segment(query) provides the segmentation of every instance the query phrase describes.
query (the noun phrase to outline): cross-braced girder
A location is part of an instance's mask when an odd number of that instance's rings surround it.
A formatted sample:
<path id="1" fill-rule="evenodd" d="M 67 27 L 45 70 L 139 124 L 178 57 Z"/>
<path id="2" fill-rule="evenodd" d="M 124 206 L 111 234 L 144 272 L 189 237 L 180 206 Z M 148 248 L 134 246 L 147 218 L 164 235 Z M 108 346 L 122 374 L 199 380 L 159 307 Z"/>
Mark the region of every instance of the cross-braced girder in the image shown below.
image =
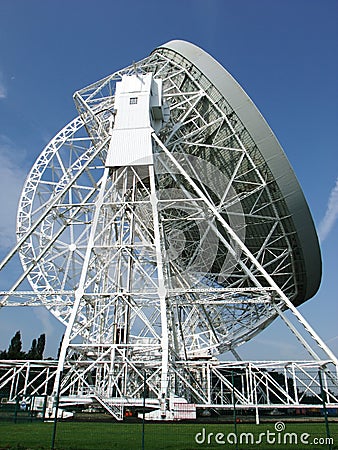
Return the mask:
<path id="1" fill-rule="evenodd" d="M 336 370 L 330 361 L 258 361 L 226 362 L 215 361 L 179 361 L 169 365 L 170 377 L 175 380 L 176 395 L 185 397 L 188 402 L 196 404 L 196 408 L 226 410 L 235 407 L 239 410 L 254 411 L 282 409 L 295 410 L 300 408 L 321 409 L 323 397 L 327 408 L 336 408 L 338 404 L 338 387 L 335 376 L 329 369 Z M 123 407 L 139 409 L 142 405 L 144 393 L 144 380 L 146 384 L 146 407 L 152 409 L 159 408 L 160 378 L 160 364 L 149 361 L 145 367 L 141 360 L 132 360 L 126 359 L 124 364 L 112 373 L 111 368 L 104 360 L 104 351 L 95 362 L 84 360 L 69 360 L 64 368 L 64 376 L 61 384 L 60 407 L 92 403 L 97 403 L 107 410 L 118 420 L 123 419 Z M 27 398 L 31 396 L 50 395 L 57 368 L 57 361 L 39 362 L 35 361 L 0 363 L 0 391 L 6 394 L 8 402 L 15 402 L 17 398 Z M 125 394 L 123 387 L 126 369 L 128 371 L 129 395 Z M 111 395 L 107 398 L 107 390 L 111 391 Z M 319 377 L 322 376 L 322 388 Z"/>
<path id="2" fill-rule="evenodd" d="M 67 327 L 54 386 L 55 392 L 63 370 L 71 360 L 71 366 L 61 383 L 61 392 L 71 395 L 82 390 L 112 406 L 111 398 L 129 399 L 141 395 L 142 369 L 148 371 L 148 386 L 153 396 L 164 402 L 172 392 L 205 404 L 212 403 L 211 381 L 206 397 L 204 393 L 205 375 L 218 377 L 224 390 L 230 382 L 212 361 L 215 356 L 230 351 L 253 337 L 277 317 L 281 318 L 315 360 L 323 359 L 297 328 L 300 323 L 329 358 L 337 364 L 337 359 L 294 307 L 304 301 L 306 288 L 306 269 L 296 224 L 274 172 L 238 113 L 224 95 L 200 69 L 170 48 L 160 48 L 138 63 L 117 72 L 75 93 L 74 99 L 79 115 L 48 144 L 33 167 L 25 184 L 19 205 L 17 231 L 18 243 L 0 266 L 4 268 L 15 254 L 19 254 L 23 268 L 22 274 L 2 294 L 1 305 L 44 305 Z M 114 128 L 120 115 L 117 106 L 122 106 L 119 89 L 128 78 L 140 81 L 152 78 L 152 90 L 161 86 L 161 113 L 152 92 L 148 111 L 153 127 L 147 131 L 152 157 L 144 162 L 110 163 L 124 159 L 115 155 L 110 142 L 119 142 Z M 284 312 L 291 309 L 296 326 Z M 252 383 L 260 383 L 253 370 Z M 138 104 L 134 94 L 129 104 Z M 135 137 L 134 147 L 143 147 Z M 33 291 L 26 290 L 26 279 Z M 280 402 L 285 394 L 278 392 Z"/>

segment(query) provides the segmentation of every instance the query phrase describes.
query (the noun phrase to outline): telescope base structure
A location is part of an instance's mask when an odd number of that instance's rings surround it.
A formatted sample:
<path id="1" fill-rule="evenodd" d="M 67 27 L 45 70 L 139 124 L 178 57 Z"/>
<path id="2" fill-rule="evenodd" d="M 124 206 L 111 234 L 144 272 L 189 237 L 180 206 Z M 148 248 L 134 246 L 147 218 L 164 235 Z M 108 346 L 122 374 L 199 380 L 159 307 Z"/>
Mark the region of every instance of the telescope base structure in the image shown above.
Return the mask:
<path id="1" fill-rule="evenodd" d="M 234 362 L 215 360 L 177 361 L 169 365 L 169 385 L 176 387 L 169 397 L 162 400 L 157 397 L 160 386 L 160 365 L 157 363 L 145 365 L 136 361 L 128 361 L 112 370 L 108 361 L 102 358 L 100 363 L 96 362 L 94 368 L 91 361 L 68 361 L 61 379 L 58 399 L 52 396 L 52 387 L 57 371 L 58 361 L 0 361 L 0 394 L 9 404 L 19 401 L 29 405 L 34 397 L 43 396 L 48 397 L 45 419 L 55 416 L 55 404 L 59 409 L 58 417 L 66 417 L 60 411 L 93 408 L 103 409 L 118 421 L 124 420 L 126 410 L 141 415 L 146 411 L 145 418 L 156 420 L 196 419 L 196 411 L 203 416 L 207 412 L 214 411 L 219 412 L 234 409 L 255 415 L 258 422 L 260 413 L 268 410 L 296 414 L 300 409 L 304 411 L 320 411 L 325 403 L 326 408 L 338 408 L 338 398 L 337 366 L 331 360 L 309 361 L 238 361 Z M 123 371 L 129 375 L 124 387 L 121 383 Z"/>
<path id="2" fill-rule="evenodd" d="M 225 69 L 202 50 L 189 43 L 174 41 L 158 48 L 142 61 L 120 70 L 76 92 L 73 98 L 79 115 L 62 129 L 46 146 L 34 164 L 23 188 L 17 215 L 17 243 L 0 264 L 6 286 L 0 293 L 0 307 L 21 306 L 45 306 L 66 328 L 57 361 L 2 361 L 0 388 L 9 401 L 36 395 L 49 396 L 46 417 L 56 415 L 56 409 L 91 404 L 104 409 L 117 420 L 122 420 L 128 407 L 153 419 L 193 418 L 200 409 L 255 409 L 277 408 L 298 408 L 301 404 L 321 408 L 323 391 L 328 405 L 337 405 L 337 358 L 296 308 L 317 293 L 320 281 L 321 261 L 318 240 L 309 209 L 292 169 L 272 132 L 250 99 Z M 224 362 L 215 358 L 231 353 L 239 360 L 236 349 L 266 328 L 279 317 L 307 351 L 312 361 L 256 362 Z M 12 280 L 19 261 L 23 270 Z"/>

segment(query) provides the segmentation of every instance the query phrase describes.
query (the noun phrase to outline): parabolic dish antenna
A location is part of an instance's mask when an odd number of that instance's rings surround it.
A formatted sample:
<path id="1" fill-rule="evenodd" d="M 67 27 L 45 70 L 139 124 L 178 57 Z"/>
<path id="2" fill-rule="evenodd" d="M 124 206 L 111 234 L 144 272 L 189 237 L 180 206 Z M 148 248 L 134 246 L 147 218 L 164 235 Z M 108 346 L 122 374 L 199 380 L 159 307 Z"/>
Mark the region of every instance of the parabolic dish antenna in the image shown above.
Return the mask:
<path id="1" fill-rule="evenodd" d="M 308 207 L 288 160 L 269 127 L 249 97 L 225 69 L 203 50 L 188 42 L 172 41 L 155 49 L 148 57 L 76 92 L 74 98 L 79 115 L 55 136 L 38 157 L 24 185 L 18 212 L 17 231 L 22 265 L 32 287 L 52 314 L 67 326 L 60 357 L 60 373 L 66 360 L 87 361 L 87 367 L 77 379 L 83 381 L 90 372 L 95 389 L 107 398 L 138 396 L 142 376 L 139 367 L 149 367 L 149 396 L 166 399 L 169 392 L 179 393 L 184 381 L 184 375 L 177 363 L 207 360 L 235 348 L 265 328 L 277 315 L 275 305 L 284 310 L 287 303 L 297 307 L 316 293 L 321 279 L 321 260 L 317 237 Z"/>
<path id="2" fill-rule="evenodd" d="M 26 270 L 43 250 L 47 249 L 30 274 L 30 282 L 35 290 L 73 291 L 78 288 L 107 156 L 113 117 L 120 115 L 115 103 L 116 83 L 121 83 L 121 78 L 144 77 L 148 74 L 162 83 L 162 104 L 157 106 L 160 126 L 153 147 L 164 279 L 167 291 L 168 320 L 177 325 L 178 353 L 185 351 L 186 356 L 204 348 L 219 353 L 236 345 L 263 328 L 272 319 L 270 307 L 253 302 L 243 306 L 241 291 L 253 298 L 262 296 L 260 290 L 249 292 L 249 288 L 270 286 L 258 269 L 248 262 L 247 256 L 229 234 L 215 212 L 226 222 L 293 303 L 298 305 L 314 295 L 319 286 L 321 271 L 320 251 L 311 215 L 299 185 L 285 155 L 268 125 L 244 91 L 225 69 L 200 48 L 184 41 L 172 41 L 158 48 L 147 58 L 76 93 L 74 97 L 79 113 L 45 148 L 34 165 L 24 185 L 19 207 L 17 232 L 19 240 L 38 220 L 45 209 L 49 211 L 31 234 L 21 254 L 22 263 Z M 120 156 L 119 165 L 128 164 L 124 167 L 111 167 L 110 184 L 115 182 L 116 192 L 110 192 L 110 201 L 102 232 L 100 246 L 88 269 L 93 292 L 117 293 L 151 290 L 151 277 L 156 277 L 156 254 L 130 248 L 132 244 L 139 248 L 154 239 L 150 203 L 149 173 L 137 160 L 136 170 L 127 157 L 124 162 Z M 68 295 L 59 295 L 54 305 L 48 305 L 49 310 L 67 326 L 72 306 Z M 163 151 L 162 145 L 174 156 L 186 173 L 186 178 Z M 120 132 L 121 155 L 134 144 L 125 142 L 127 136 Z M 196 184 L 215 211 L 191 185 L 190 178 Z M 129 322 L 128 336 L 141 339 Z M 229 296 L 240 300 L 235 305 L 223 301 Z M 140 157 L 136 150 L 130 157 L 136 160 Z M 147 309 L 156 307 L 150 299 Z M 155 107 L 145 113 L 155 115 Z"/>

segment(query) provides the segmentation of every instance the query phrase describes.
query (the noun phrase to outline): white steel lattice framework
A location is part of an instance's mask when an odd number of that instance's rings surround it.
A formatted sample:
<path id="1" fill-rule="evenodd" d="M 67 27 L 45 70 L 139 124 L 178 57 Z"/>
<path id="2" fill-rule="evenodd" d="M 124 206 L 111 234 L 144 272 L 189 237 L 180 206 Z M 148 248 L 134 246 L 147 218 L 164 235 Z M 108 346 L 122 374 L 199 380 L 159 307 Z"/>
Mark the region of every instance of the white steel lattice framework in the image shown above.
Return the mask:
<path id="1" fill-rule="evenodd" d="M 246 95 L 226 71 L 208 55 L 190 43 L 174 41 L 157 49 L 147 58 L 75 93 L 74 99 L 79 115 L 48 144 L 35 163 L 25 183 L 18 210 L 17 231 L 18 243 L 0 265 L 4 269 L 15 254 L 20 255 L 23 271 L 12 287 L 2 293 L 1 305 L 43 305 L 66 326 L 58 367 L 53 372 L 55 393 L 61 377 L 61 395 L 92 398 L 104 405 L 116 418 L 121 418 L 123 406 L 138 403 L 143 393 L 143 378 L 147 378 L 148 404 L 158 409 L 158 417 L 169 418 L 168 399 L 174 395 L 202 405 L 223 404 L 212 399 L 212 388 L 201 389 L 218 372 L 216 356 L 229 351 L 238 357 L 236 348 L 253 337 L 279 315 L 308 351 L 317 366 L 336 384 L 337 358 L 295 308 L 314 294 L 319 286 L 321 267 L 317 236 L 303 195 L 283 152 L 265 122 Z M 293 318 L 316 343 L 311 345 L 293 321 Z M 32 291 L 19 290 L 29 280 Z M 284 313 L 288 308 L 292 313 L 291 319 Z M 261 377 L 267 377 L 263 363 Z M 285 405 L 292 400 L 286 395 Z"/>

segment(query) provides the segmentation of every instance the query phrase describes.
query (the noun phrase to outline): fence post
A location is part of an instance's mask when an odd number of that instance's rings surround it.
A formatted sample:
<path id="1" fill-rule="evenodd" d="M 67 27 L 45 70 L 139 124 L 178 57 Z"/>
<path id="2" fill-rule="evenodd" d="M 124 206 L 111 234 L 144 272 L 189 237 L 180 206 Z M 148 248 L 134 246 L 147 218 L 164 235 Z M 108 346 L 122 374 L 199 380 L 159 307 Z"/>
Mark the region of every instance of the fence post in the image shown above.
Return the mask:
<path id="1" fill-rule="evenodd" d="M 144 368 L 143 376 L 143 380 L 144 384 L 143 389 L 143 410 L 142 429 L 142 450 L 146 449 L 145 448 L 145 439 L 144 441 L 145 435 L 145 415 L 146 397 L 146 371 Z"/>
<path id="2" fill-rule="evenodd" d="M 320 367 L 318 373 L 320 386 L 321 392 L 321 394 L 323 409 L 324 416 L 326 429 L 326 434 L 329 441 L 329 450 L 332 450 L 332 447 L 330 434 L 328 417 L 326 405 L 324 387 L 323 389 L 323 385 L 321 369 Z"/>
<path id="3" fill-rule="evenodd" d="M 233 405 L 233 414 L 234 426 L 234 430 L 236 437 L 236 450 L 238 450 L 237 433 L 237 421 L 236 410 L 236 406 L 235 387 L 234 383 L 235 379 L 234 376 L 234 372 L 232 369 L 231 373 L 232 387 Z"/>
<path id="4" fill-rule="evenodd" d="M 15 403 L 14 416 L 14 423 L 17 423 L 17 415 L 18 411 L 19 399 L 17 395 Z"/>
<path id="5" fill-rule="evenodd" d="M 51 450 L 54 450 L 56 434 L 57 426 L 59 401 L 61 386 L 62 371 L 60 374 L 59 380 L 56 397 L 55 400 L 55 414 L 53 428 L 52 439 L 51 446 Z M 54 402 L 53 404 L 52 411 L 53 411 L 54 406 Z"/>

